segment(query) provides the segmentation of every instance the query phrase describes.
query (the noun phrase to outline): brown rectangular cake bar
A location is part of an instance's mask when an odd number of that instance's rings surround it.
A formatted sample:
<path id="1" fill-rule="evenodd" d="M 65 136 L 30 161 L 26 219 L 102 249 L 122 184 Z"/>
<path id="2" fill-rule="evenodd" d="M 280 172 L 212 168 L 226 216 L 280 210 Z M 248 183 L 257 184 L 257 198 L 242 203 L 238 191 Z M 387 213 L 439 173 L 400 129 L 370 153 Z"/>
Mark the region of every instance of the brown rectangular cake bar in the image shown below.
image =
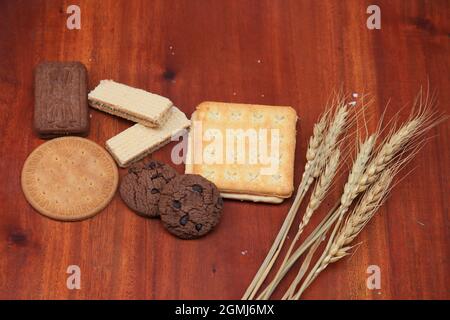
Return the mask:
<path id="1" fill-rule="evenodd" d="M 34 128 L 39 137 L 44 138 L 50 138 L 65 135 L 87 135 L 89 128 L 89 120 L 87 98 L 87 72 L 85 66 L 79 62 L 43 62 L 36 67 L 35 74 L 35 96 L 34 119 Z"/>

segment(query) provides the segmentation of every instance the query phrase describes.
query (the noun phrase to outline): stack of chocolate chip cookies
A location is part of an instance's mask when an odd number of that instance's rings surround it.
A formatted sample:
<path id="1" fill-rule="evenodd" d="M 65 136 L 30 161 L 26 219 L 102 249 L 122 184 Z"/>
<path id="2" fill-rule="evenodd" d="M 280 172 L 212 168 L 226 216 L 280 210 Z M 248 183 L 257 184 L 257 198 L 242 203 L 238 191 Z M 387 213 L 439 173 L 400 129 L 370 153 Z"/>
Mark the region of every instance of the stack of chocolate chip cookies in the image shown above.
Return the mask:
<path id="1" fill-rule="evenodd" d="M 185 174 L 179 175 L 172 167 L 158 161 L 152 160 L 146 163 L 139 163 L 132 166 L 122 180 L 120 186 L 120 195 L 128 207 L 144 217 L 155 218 L 160 217 L 165 228 L 174 235 L 183 239 L 194 239 L 206 235 L 217 225 L 220 219 L 223 207 L 223 201 L 217 188 L 213 183 L 200 175 L 192 174 Z"/>

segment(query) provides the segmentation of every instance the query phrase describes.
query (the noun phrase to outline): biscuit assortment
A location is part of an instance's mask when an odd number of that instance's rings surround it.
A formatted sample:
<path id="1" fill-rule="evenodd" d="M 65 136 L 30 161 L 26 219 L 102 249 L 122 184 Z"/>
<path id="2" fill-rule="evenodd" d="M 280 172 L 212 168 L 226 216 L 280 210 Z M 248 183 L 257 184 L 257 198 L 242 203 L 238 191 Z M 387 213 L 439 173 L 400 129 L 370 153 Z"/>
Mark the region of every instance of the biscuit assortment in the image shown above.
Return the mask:
<path id="1" fill-rule="evenodd" d="M 293 191 L 294 157 L 297 114 L 291 107 L 270 106 L 208 102 L 201 103 L 193 114 L 191 120 L 167 98 L 162 96 L 110 80 L 103 80 L 87 94 L 87 70 L 80 62 L 46 62 L 37 66 L 35 74 L 35 101 L 34 124 L 36 133 L 42 138 L 52 138 L 68 135 L 87 135 L 89 130 L 88 104 L 93 108 L 137 123 L 106 141 L 106 150 L 89 140 L 78 137 L 66 137 L 50 140 L 33 151 L 25 162 L 22 173 L 22 187 L 26 198 L 35 209 L 46 216 L 63 221 L 71 221 L 89 218 L 105 208 L 116 192 L 119 178 L 117 167 L 130 167 L 120 183 L 120 196 L 127 206 L 141 216 L 152 218 L 160 217 L 163 225 L 172 234 L 183 239 L 194 239 L 206 235 L 220 222 L 223 206 L 223 198 L 278 203 L 291 196 Z M 185 174 L 178 174 L 173 168 L 156 160 L 137 162 L 169 142 L 171 138 L 190 128 L 187 150 Z M 210 140 L 216 140 L 218 135 L 225 139 L 215 141 L 216 150 L 211 148 Z M 226 156 L 220 161 L 216 161 L 219 153 Z"/>

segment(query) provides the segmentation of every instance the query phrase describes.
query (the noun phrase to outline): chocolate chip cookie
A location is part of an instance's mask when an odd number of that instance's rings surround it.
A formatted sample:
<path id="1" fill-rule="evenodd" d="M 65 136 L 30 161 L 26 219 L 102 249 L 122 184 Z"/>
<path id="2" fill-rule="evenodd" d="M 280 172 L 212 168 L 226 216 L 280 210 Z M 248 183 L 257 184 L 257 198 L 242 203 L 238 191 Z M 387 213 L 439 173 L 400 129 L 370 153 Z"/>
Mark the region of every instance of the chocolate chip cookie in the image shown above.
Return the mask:
<path id="1" fill-rule="evenodd" d="M 146 217 L 159 217 L 158 207 L 161 191 L 166 184 L 178 175 L 174 169 L 167 165 L 157 161 L 153 160 L 147 163 L 139 163 L 133 166 L 128 170 L 128 174 L 123 177 L 120 186 L 120 194 L 123 200 L 129 207 L 137 213 Z"/>
<path id="2" fill-rule="evenodd" d="M 163 224 L 168 231 L 178 237 L 184 239 L 192 239 L 201 237 L 211 231 L 218 223 L 220 219 L 223 206 L 223 202 L 217 187 L 211 182 L 202 176 L 194 174 L 187 174 L 178 176 L 169 182 L 162 190 L 159 205 L 159 211 Z"/>

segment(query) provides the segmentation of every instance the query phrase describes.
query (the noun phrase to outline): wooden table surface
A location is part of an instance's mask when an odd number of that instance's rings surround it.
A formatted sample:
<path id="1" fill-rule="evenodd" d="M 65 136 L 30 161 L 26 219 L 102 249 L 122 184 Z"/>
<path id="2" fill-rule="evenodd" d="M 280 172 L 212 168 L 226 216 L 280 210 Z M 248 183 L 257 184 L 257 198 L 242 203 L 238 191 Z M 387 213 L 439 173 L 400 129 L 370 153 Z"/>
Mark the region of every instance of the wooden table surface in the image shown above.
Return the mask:
<path id="1" fill-rule="evenodd" d="M 36 213 L 25 200 L 20 188 L 20 175 L 23 163 L 30 152 L 43 142 L 32 131 L 33 99 L 33 69 L 42 60 L 79 60 L 87 66 L 90 90 L 102 79 L 112 79 L 167 96 L 189 116 L 197 104 L 205 100 L 282 105 L 293 105 L 300 117 L 295 166 L 295 186 L 299 182 L 304 164 L 305 147 L 313 125 L 333 89 L 341 87 L 347 92 L 370 92 L 376 99 L 369 127 L 373 130 L 386 104 L 390 100 L 386 117 L 390 119 L 401 107 L 400 119 L 406 118 L 412 100 L 422 85 L 429 84 L 439 95 L 439 110 L 448 114 L 450 98 L 450 3 L 446 0 L 420 1 L 375 1 L 381 7 L 381 30 L 369 30 L 366 26 L 368 1 L 326 1 L 252 0 L 212 1 L 190 0 L 140 1 L 136 0 L 34 1 L 1 0 L 0 8 L 0 299 L 240 299 L 271 245 L 293 199 L 278 205 L 269 205 L 226 201 L 222 222 L 213 233 L 197 241 L 181 241 L 167 233 L 158 220 L 145 220 L 127 209 L 117 193 L 107 208 L 90 220 L 74 223 L 52 221 Z M 393 190 L 390 198 L 357 240 L 362 243 L 351 257 L 329 267 L 307 291 L 304 298 L 313 299 L 450 299 L 449 126 L 445 123 L 429 132 L 433 137 L 405 171 L 415 170 Z M 128 127 L 131 123 L 92 109 L 90 138 L 103 146 L 107 139 Z M 75 3 L 81 8 L 81 30 L 66 29 L 67 7 Z M 381 269 L 381 290 L 370 290 L 366 288 L 367 267 L 375 264 Z M 81 270 L 81 290 L 69 290 L 66 286 L 68 265 L 78 265 Z M 170 145 L 154 153 L 153 158 L 170 162 Z"/>

